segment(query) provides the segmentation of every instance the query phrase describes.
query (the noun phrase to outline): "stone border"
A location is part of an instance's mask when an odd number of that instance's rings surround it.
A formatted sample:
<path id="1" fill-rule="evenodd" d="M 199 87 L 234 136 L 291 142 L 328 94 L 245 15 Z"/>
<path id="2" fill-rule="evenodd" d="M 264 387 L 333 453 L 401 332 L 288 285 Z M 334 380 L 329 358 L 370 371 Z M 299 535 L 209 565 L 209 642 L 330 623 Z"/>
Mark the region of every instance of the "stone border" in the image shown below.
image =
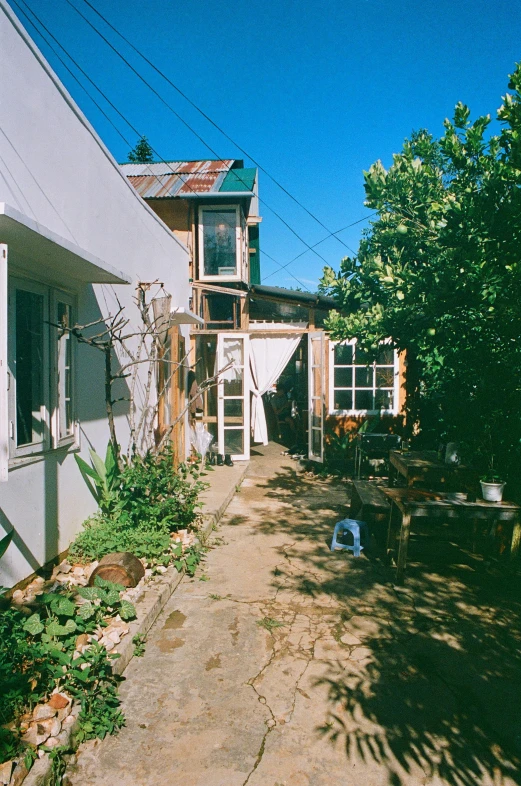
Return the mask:
<path id="1" fill-rule="evenodd" d="M 114 661 L 113 669 L 114 673 L 121 675 L 133 658 L 135 646 L 132 640 L 137 634 L 146 635 L 149 631 L 184 576 L 184 571 L 178 572 L 172 564 L 166 572 L 155 577 L 145 589 L 136 604 L 136 619 L 130 623 L 130 630 L 118 646 L 119 658 Z M 240 473 L 232 486 L 216 509 L 202 514 L 202 524 L 199 530 L 197 541 L 202 544 L 206 543 L 214 527 L 222 517 L 246 474 L 250 462 L 245 462 Z M 35 761 L 31 769 L 25 776 L 20 772 L 20 778 L 12 782 L 11 786 L 48 786 L 51 776 L 52 764 L 48 754 L 43 756 Z M 77 725 L 73 724 L 69 730 L 69 742 L 74 740 L 74 735 Z"/>

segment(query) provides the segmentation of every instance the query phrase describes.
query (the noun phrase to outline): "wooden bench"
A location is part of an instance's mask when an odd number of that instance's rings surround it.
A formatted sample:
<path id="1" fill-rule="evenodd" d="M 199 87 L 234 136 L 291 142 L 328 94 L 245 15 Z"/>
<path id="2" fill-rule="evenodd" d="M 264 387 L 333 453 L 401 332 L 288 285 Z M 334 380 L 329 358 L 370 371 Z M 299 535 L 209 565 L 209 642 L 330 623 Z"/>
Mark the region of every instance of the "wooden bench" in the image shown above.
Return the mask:
<path id="1" fill-rule="evenodd" d="M 390 504 L 389 500 L 377 485 L 368 481 L 354 480 L 352 483 L 352 491 L 350 508 L 349 513 L 350 518 L 363 520 L 371 525 L 387 526 L 390 509 Z"/>

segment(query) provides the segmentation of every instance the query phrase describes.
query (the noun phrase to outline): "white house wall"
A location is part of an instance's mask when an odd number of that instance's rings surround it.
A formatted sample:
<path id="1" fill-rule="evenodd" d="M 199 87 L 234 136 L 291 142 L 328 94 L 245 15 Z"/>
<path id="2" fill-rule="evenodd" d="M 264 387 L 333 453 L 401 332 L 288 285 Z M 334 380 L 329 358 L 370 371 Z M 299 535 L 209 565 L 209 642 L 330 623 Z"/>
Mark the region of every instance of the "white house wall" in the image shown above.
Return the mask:
<path id="1" fill-rule="evenodd" d="M 115 293 L 125 307 L 131 308 L 137 282 L 160 280 L 172 297 L 172 307 L 189 307 L 188 251 L 129 185 L 117 164 L 4 1 L 0 0 L 0 45 L 2 53 L 0 153 L 0 200 L 115 268 L 131 276 L 134 285 L 80 285 L 71 280 L 65 268 L 43 282 L 70 290 L 77 298 L 79 323 L 84 323 L 112 311 L 116 304 Z M 61 449 L 14 467 L 11 463 L 7 482 L 0 484 L 0 535 L 14 527 L 14 540 L 0 564 L 0 585 L 11 586 L 66 548 L 95 504 L 82 480 L 71 451 Z M 78 347 L 77 388 L 77 413 L 80 425 L 82 455 L 86 458 L 88 445 L 103 453 L 109 440 L 104 408 L 102 355 L 87 347 Z M 10 274 L 28 270 L 27 260 L 9 253 Z M 124 404 L 116 422 L 123 445 L 128 431 Z M 37 281 L 43 279 L 37 259 L 29 260 L 30 277 Z"/>

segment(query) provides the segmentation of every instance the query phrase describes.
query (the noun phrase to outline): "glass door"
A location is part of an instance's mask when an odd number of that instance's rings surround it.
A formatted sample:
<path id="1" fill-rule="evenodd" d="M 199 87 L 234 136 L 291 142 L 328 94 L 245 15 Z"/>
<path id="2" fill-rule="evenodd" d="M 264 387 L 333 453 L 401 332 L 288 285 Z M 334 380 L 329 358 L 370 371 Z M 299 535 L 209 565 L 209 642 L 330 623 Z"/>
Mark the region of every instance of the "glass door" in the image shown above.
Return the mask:
<path id="1" fill-rule="evenodd" d="M 249 371 L 249 338 L 248 334 L 226 333 L 218 333 L 217 357 L 219 373 L 217 386 L 218 390 L 218 436 L 219 454 L 229 454 L 235 460 L 244 460 L 250 458 L 250 394 Z"/>
<path id="2" fill-rule="evenodd" d="M 324 332 L 313 332 L 308 334 L 308 370 L 309 392 L 308 421 L 308 456 L 311 461 L 323 462 L 324 411 L 325 373 L 325 349 Z"/>

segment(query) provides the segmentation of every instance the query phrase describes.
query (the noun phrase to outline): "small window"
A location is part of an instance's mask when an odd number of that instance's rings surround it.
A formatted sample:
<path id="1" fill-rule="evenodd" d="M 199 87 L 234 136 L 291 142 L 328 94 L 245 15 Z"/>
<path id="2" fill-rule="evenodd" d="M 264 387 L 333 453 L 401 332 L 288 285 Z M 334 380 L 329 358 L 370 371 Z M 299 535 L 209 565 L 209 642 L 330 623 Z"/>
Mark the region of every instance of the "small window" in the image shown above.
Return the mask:
<path id="1" fill-rule="evenodd" d="M 222 280 L 239 280 L 245 275 L 244 266 L 244 253 L 245 239 L 241 228 L 244 222 L 240 214 L 240 208 L 236 206 L 225 206 L 221 207 L 200 208 L 199 245 L 199 274 L 201 279 Z"/>
<path id="2" fill-rule="evenodd" d="M 9 371 L 10 375 L 9 404 L 10 455 L 13 459 L 75 442 L 74 389 L 74 340 L 69 330 L 74 323 L 73 314 L 73 300 L 69 296 L 32 282 L 12 280 L 10 285 L 9 306 Z"/>
<path id="3" fill-rule="evenodd" d="M 382 344 L 376 361 L 370 362 L 368 356 L 357 346 L 355 341 L 338 343 L 331 342 L 330 357 L 330 414 L 374 414 L 380 412 L 388 414 L 396 414 L 398 405 L 398 353 L 387 344 Z"/>

